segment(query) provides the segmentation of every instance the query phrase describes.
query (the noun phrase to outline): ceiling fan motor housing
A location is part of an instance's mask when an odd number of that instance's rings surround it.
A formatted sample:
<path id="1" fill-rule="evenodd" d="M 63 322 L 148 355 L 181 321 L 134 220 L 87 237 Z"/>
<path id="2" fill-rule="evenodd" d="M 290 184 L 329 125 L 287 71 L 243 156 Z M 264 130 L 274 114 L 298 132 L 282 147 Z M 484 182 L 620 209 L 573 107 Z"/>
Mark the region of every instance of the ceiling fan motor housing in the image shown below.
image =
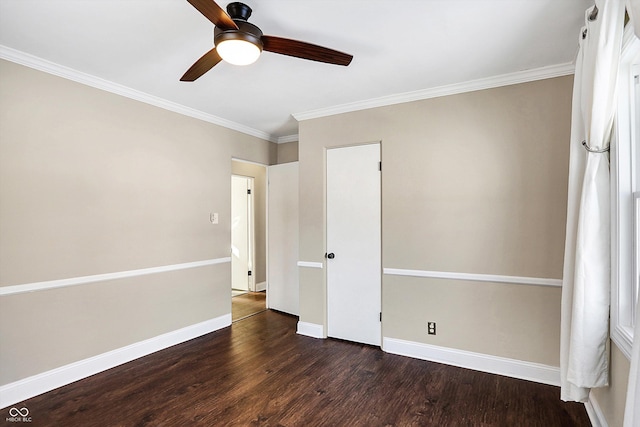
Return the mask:
<path id="1" fill-rule="evenodd" d="M 238 27 L 238 29 L 221 29 L 216 26 L 214 30 L 214 43 L 216 46 L 221 42 L 227 40 L 243 40 L 256 45 L 262 52 L 263 48 L 263 43 L 261 39 L 263 35 L 262 31 L 256 26 L 246 21 L 251 15 L 252 11 L 250 7 L 243 3 L 235 2 L 227 5 L 227 11 L 232 19 Z"/>
<path id="2" fill-rule="evenodd" d="M 227 11 L 229 15 L 234 21 L 238 19 L 246 21 L 248 20 L 252 13 L 252 9 L 247 5 L 243 3 L 239 2 L 234 2 L 227 5 Z"/>

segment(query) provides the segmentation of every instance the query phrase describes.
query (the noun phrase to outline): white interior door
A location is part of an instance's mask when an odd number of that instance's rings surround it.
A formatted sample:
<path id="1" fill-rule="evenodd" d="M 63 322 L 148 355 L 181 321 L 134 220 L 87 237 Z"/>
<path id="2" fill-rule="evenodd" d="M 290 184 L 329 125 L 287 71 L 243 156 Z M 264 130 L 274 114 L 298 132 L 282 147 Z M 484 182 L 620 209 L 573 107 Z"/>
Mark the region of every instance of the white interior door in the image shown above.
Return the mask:
<path id="1" fill-rule="evenodd" d="M 299 282 L 297 262 L 298 254 L 298 162 L 269 166 L 268 173 L 269 188 L 268 199 L 268 306 L 273 309 L 299 316 Z"/>
<path id="2" fill-rule="evenodd" d="M 233 175 L 232 180 L 231 206 L 232 224 L 231 234 L 232 240 L 231 256 L 232 260 L 232 289 L 249 291 L 253 289 L 253 277 L 252 273 L 253 263 L 253 215 L 252 196 L 251 191 L 253 187 L 253 178 Z"/>
<path id="3" fill-rule="evenodd" d="M 380 156 L 380 144 L 371 144 L 327 150 L 327 243 L 328 257 L 327 262 L 328 336 L 373 345 L 381 345 L 381 325 L 380 321 L 381 301 L 381 181 L 379 168 Z"/>

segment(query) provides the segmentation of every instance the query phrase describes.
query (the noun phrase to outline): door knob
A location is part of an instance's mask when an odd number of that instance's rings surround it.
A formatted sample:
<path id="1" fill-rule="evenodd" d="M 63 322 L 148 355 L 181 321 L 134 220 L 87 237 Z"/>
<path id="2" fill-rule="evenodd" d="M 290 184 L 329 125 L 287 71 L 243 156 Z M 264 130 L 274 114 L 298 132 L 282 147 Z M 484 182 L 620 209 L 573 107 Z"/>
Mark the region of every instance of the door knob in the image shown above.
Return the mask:
<path id="1" fill-rule="evenodd" d="M 327 256 L 328 259 L 333 259 L 335 258 L 335 254 L 333 253 L 329 253 Z"/>

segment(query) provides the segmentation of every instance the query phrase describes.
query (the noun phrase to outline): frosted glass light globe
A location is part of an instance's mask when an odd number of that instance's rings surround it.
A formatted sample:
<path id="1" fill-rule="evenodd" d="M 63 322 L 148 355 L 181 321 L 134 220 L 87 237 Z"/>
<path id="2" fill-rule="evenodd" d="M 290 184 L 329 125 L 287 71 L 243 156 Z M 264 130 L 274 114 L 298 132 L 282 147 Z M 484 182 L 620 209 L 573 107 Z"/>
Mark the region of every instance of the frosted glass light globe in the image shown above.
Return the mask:
<path id="1" fill-rule="evenodd" d="M 225 61 L 234 65 L 249 65 L 256 61 L 260 55 L 261 51 L 259 47 L 252 43 L 244 40 L 234 39 L 230 40 L 223 40 L 217 44 L 216 49 L 221 58 Z"/>

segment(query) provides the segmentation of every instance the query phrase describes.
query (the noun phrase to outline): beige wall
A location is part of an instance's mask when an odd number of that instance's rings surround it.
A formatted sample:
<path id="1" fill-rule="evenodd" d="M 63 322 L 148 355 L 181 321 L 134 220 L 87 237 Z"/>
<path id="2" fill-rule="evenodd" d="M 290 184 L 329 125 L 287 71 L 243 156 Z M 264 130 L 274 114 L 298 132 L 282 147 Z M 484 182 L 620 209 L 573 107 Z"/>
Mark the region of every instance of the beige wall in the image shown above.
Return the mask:
<path id="1" fill-rule="evenodd" d="M 458 349 L 554 366 L 559 366 L 560 314 L 561 288 L 516 285 L 512 284 L 395 276 L 385 276 L 383 284 L 383 336 Z M 426 323 L 430 321 L 437 322 L 437 336 L 427 335 Z"/>
<path id="2" fill-rule="evenodd" d="M 624 415 L 627 390 L 630 368 L 630 362 L 615 343 L 611 343 L 609 387 L 594 389 L 591 392 L 605 417 L 608 427 L 622 427 Z"/>
<path id="3" fill-rule="evenodd" d="M 266 167 L 252 163 L 234 160 L 232 163 L 232 174 L 254 178 L 254 189 L 253 193 L 254 197 L 255 235 L 255 266 L 254 270 L 256 284 L 266 281 L 266 253 L 267 249 L 266 238 L 267 236 L 266 217 L 267 182 L 266 171 Z"/>
<path id="4" fill-rule="evenodd" d="M 230 184 L 232 156 L 269 165 L 276 162 L 276 144 L 1 60 L 0 63 L 0 286 L 6 286 L 116 272 L 228 257 L 230 245 Z M 212 266 L 0 297 L 0 385 L 187 326 L 230 313 L 230 263 Z M 209 223 L 209 212 L 219 212 L 219 226 Z"/>
<path id="5" fill-rule="evenodd" d="M 285 143 L 277 144 L 277 163 L 280 164 L 293 162 L 298 161 L 298 142 L 291 142 Z"/>
<path id="6" fill-rule="evenodd" d="M 325 148 L 381 141 L 383 166 L 382 187 L 383 268 L 393 268 L 561 279 L 564 238 L 572 77 L 562 77 L 303 121 L 299 124 L 300 194 L 300 257 L 301 261 L 322 262 L 325 249 L 324 189 Z M 403 277 L 384 275 L 383 280 L 383 336 L 559 366 L 560 288 Z M 301 268 L 301 321 L 318 324 L 326 323 L 325 271 Z M 427 336 L 426 321 L 438 322 L 438 336 Z"/>

